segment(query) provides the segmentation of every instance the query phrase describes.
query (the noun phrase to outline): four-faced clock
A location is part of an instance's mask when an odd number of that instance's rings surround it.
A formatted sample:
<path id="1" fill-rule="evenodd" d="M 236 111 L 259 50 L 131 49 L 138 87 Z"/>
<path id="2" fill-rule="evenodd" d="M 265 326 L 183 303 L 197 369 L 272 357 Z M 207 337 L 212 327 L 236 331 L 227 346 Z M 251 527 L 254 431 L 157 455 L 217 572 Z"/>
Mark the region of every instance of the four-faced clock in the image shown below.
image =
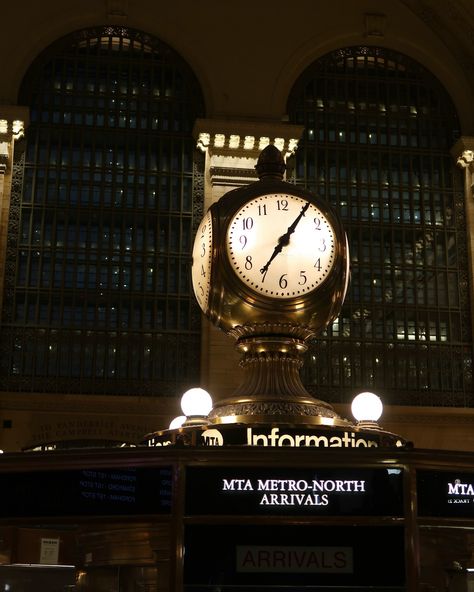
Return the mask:
<path id="1" fill-rule="evenodd" d="M 339 216 L 325 200 L 305 189 L 283 181 L 284 163 L 281 152 L 272 144 L 260 153 L 256 168 L 260 180 L 229 191 L 212 204 L 198 229 L 193 249 L 192 279 L 195 294 L 201 308 L 214 325 L 235 339 L 244 372 L 243 381 L 231 397 L 215 404 L 210 416 L 214 421 L 233 422 L 240 416 L 251 417 L 255 421 L 280 415 L 305 422 L 309 417 L 330 419 L 332 426 L 337 416 L 328 404 L 313 399 L 302 384 L 299 374 L 307 342 L 325 329 L 339 314 L 348 284 L 348 250 L 345 234 Z"/>
<path id="2" fill-rule="evenodd" d="M 328 218 L 322 210 L 303 197 L 286 193 L 270 193 L 250 200 L 235 213 L 228 227 L 226 244 L 230 265 L 241 281 L 258 294 L 277 299 L 297 298 L 306 295 L 321 285 L 328 276 L 334 264 L 335 258 L 336 239 L 335 232 Z"/>
<path id="3" fill-rule="evenodd" d="M 261 154 L 256 168 L 261 180 L 232 190 L 211 205 L 198 228 L 193 249 L 192 280 L 195 295 L 202 310 L 215 325 L 227 333 L 240 337 L 266 334 L 300 336 L 304 339 L 323 330 L 339 313 L 348 279 L 348 251 L 343 228 L 338 216 L 329 204 L 309 191 L 282 180 L 283 163 L 281 153 L 273 146 L 268 146 Z"/>

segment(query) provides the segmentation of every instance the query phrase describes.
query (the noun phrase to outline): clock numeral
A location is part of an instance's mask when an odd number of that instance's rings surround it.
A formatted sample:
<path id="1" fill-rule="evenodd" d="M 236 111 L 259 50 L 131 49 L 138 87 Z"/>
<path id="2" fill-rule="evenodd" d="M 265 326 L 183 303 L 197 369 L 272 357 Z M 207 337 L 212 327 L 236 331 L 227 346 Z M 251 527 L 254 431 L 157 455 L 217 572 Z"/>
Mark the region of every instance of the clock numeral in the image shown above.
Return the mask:
<path id="1" fill-rule="evenodd" d="M 288 282 L 286 278 L 287 274 L 283 274 L 280 278 L 279 281 L 279 285 L 281 289 L 286 289 L 288 284 Z"/>
<path id="2" fill-rule="evenodd" d="M 206 253 L 206 247 L 205 243 L 202 243 L 201 248 L 201 258 L 205 257 Z"/>
<path id="3" fill-rule="evenodd" d="M 318 258 L 315 263 L 314 268 L 315 268 L 319 271 L 321 271 L 321 262 L 320 258 Z"/>
<path id="4" fill-rule="evenodd" d="M 204 239 L 205 237 L 205 233 L 207 226 L 205 225 L 204 224 L 201 230 L 201 239 Z"/>
<path id="5" fill-rule="evenodd" d="M 204 296 L 204 290 L 202 286 L 203 285 L 198 284 L 200 285 L 198 286 L 201 293 L 201 296 Z"/>
<path id="6" fill-rule="evenodd" d="M 324 252 L 326 249 L 326 240 L 325 238 L 321 238 L 321 242 L 319 247 L 319 251 Z"/>
<path id="7" fill-rule="evenodd" d="M 307 282 L 307 276 L 305 275 L 306 271 L 300 271 L 300 281 L 297 283 L 300 285 L 305 285 Z"/>
<path id="8" fill-rule="evenodd" d="M 280 211 L 288 211 L 288 201 L 284 199 L 280 200 L 277 200 L 277 209 Z"/>
<path id="9" fill-rule="evenodd" d="M 252 258 L 249 254 L 246 258 L 245 262 L 245 266 L 244 264 L 246 270 L 251 270 L 253 266 L 252 262 Z"/>
<path id="10" fill-rule="evenodd" d="M 321 230 L 321 219 L 319 218 L 314 218 L 315 229 L 317 230 Z"/>
<path id="11" fill-rule="evenodd" d="M 247 237 L 244 235 L 240 235 L 239 240 L 240 243 L 242 247 L 242 251 L 244 249 L 247 243 Z"/>
<path id="12" fill-rule="evenodd" d="M 201 267 L 201 276 L 206 277 L 206 272 L 203 265 Z"/>
<path id="13" fill-rule="evenodd" d="M 251 217 L 246 217 L 248 218 L 243 218 L 242 222 L 243 226 L 243 230 L 248 230 L 252 229 L 253 225 L 253 218 Z"/>
<path id="14" fill-rule="evenodd" d="M 267 208 L 266 204 L 260 205 L 262 204 L 258 205 L 258 212 L 259 216 L 266 215 L 267 215 Z"/>

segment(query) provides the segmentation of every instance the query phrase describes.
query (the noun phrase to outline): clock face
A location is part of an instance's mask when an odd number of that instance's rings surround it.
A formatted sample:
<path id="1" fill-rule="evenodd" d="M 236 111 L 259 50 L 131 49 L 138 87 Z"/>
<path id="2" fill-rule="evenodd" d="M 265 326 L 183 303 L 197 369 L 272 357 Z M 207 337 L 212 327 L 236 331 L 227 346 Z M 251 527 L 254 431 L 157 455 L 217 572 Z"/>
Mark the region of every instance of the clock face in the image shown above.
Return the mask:
<path id="1" fill-rule="evenodd" d="M 210 211 L 208 211 L 201 222 L 195 237 L 192 255 L 192 283 L 196 299 L 204 312 L 207 312 L 209 300 L 211 272 L 212 244 L 212 217 Z"/>
<path id="2" fill-rule="evenodd" d="M 336 239 L 334 229 L 321 210 L 315 205 L 301 197 L 285 194 L 267 194 L 253 199 L 244 205 L 233 217 L 227 230 L 227 251 L 232 268 L 241 280 L 256 293 L 272 298 L 281 299 L 296 298 L 307 294 L 315 289 L 326 279 L 334 264 Z"/>

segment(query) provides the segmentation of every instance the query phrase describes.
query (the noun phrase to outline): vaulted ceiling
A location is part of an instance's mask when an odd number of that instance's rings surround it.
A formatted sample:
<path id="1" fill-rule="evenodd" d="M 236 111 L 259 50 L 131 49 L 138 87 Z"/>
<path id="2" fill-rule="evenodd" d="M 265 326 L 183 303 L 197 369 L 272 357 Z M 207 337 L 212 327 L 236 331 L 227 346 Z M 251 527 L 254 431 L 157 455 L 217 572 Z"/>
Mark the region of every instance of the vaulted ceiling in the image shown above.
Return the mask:
<path id="1" fill-rule="evenodd" d="M 462 68 L 468 73 L 474 74 L 474 0 L 469 0 L 399 0 L 418 16 L 443 42 L 452 54 L 457 57 Z"/>

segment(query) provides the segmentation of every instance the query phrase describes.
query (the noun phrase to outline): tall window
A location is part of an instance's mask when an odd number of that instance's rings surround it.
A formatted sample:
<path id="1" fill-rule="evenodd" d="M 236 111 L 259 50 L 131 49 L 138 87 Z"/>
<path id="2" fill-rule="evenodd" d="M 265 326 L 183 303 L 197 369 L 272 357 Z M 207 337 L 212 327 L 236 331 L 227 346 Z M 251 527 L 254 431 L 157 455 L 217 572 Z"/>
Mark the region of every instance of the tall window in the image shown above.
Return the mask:
<path id="1" fill-rule="evenodd" d="M 308 389 L 328 401 L 347 402 L 360 390 L 373 389 L 389 403 L 396 404 L 472 406 L 472 343 L 469 297 L 465 218 L 461 172 L 457 170 L 449 151 L 459 133 L 457 114 L 449 97 L 436 78 L 413 60 L 392 51 L 371 47 L 352 47 L 329 53 L 305 71 L 291 93 L 289 108 L 291 121 L 305 126 L 304 136 L 296 156 L 294 180 L 327 198 L 340 212 L 349 238 L 351 254 L 351 284 L 340 318 L 312 345 L 304 370 L 304 381 Z"/>
<path id="2" fill-rule="evenodd" d="M 6 285 L 1 332 L 1 388 L 10 390 L 172 396 L 199 380 L 200 318 L 190 286 L 190 255 L 194 228 L 202 216 L 202 164 L 198 162 L 191 133 L 195 118 L 203 115 L 203 100 L 197 81 L 185 63 L 168 46 L 144 34 L 122 27 L 107 27 L 81 31 L 58 41 L 36 60 L 26 74 L 18 102 L 32 107 L 25 154 L 16 154 L 15 183 L 24 190 L 13 191 L 8 243 Z"/>

